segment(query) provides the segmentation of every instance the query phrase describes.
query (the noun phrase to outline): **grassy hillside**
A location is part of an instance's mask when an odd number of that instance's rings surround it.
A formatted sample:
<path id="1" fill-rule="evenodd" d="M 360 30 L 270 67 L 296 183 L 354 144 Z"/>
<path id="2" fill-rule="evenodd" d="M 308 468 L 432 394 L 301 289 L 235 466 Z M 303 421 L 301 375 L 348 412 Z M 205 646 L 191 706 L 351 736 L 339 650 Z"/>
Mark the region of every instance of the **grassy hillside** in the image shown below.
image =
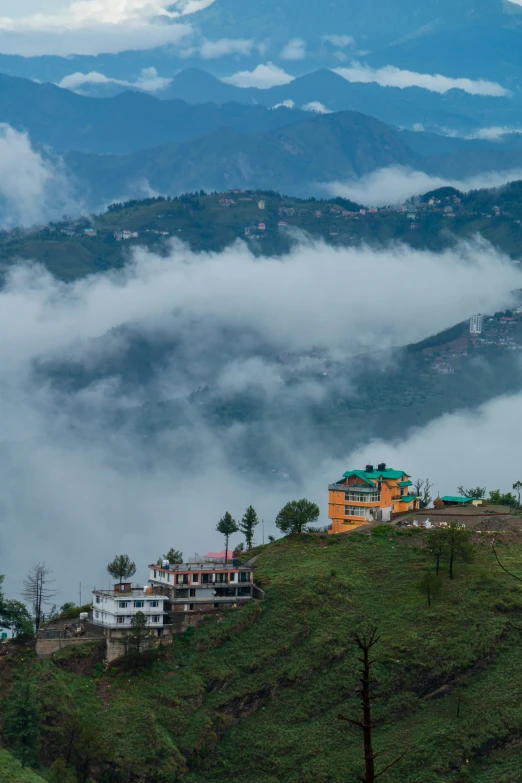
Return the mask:
<path id="1" fill-rule="evenodd" d="M 44 783 L 41 777 L 29 769 L 23 769 L 20 763 L 10 754 L 5 750 L 0 748 L 0 780 L 4 783 Z"/>
<path id="2" fill-rule="evenodd" d="M 522 766 L 521 633 L 509 624 L 522 624 L 522 595 L 519 585 L 496 566 L 487 535 L 477 537 L 474 563 L 457 565 L 455 581 L 450 581 L 443 563 L 442 592 L 430 609 L 416 587 L 428 560 L 422 532 L 394 533 L 389 527 L 343 537 L 306 536 L 282 540 L 260 551 L 255 579 L 266 587 L 266 601 L 228 612 L 175 639 L 174 644 L 136 666 L 125 662 L 105 670 L 88 649 L 41 662 L 23 655 L 0 669 L 0 687 L 5 695 L 15 672 L 34 680 L 45 717 L 42 763 L 49 764 L 72 748 L 70 759 L 99 782 L 110 767 L 112 781 L 208 783 L 335 783 L 356 780 L 363 770 L 360 730 L 338 720 L 338 713 L 357 716 L 357 657 L 351 634 L 369 620 L 379 627 L 381 639 L 374 651 L 376 660 L 375 743 L 381 767 L 407 748 L 406 757 L 383 778 L 389 783 L 463 783 L 514 783 Z M 520 569 L 522 542 L 514 541 L 499 548 L 508 567 Z"/>

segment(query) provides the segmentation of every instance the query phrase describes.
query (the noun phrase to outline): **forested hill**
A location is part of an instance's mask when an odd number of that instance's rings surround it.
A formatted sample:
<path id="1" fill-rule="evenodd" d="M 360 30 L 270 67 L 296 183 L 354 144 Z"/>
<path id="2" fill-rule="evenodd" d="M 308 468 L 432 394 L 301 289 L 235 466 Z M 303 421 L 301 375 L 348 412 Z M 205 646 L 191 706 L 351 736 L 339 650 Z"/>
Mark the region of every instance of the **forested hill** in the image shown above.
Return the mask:
<path id="1" fill-rule="evenodd" d="M 474 238 L 478 233 L 516 260 L 520 259 L 522 242 L 522 182 L 518 181 L 501 188 L 472 191 L 464 195 L 453 188 L 443 188 L 412 200 L 406 208 L 390 207 L 373 210 L 345 199 L 306 200 L 271 192 L 249 191 L 206 194 L 202 192 L 169 199 L 157 198 L 113 204 L 105 213 L 27 230 L 0 231 L 0 265 L 5 267 L 21 257 L 44 263 L 58 277 L 68 280 L 122 265 L 133 246 L 144 245 L 164 252 L 170 239 L 174 237 L 188 243 L 191 249 L 220 251 L 240 238 L 257 254 L 281 254 L 287 252 L 298 235 L 320 238 L 335 246 L 355 246 L 363 242 L 376 246 L 399 240 L 417 248 L 441 251 L 462 238 Z M 130 232 L 125 239 L 118 239 L 124 230 Z M 264 209 L 259 208 L 259 201 L 264 202 Z"/>
<path id="2" fill-rule="evenodd" d="M 487 535 L 475 534 L 472 562 L 455 561 L 455 580 L 448 579 L 448 558 L 442 557 L 439 591 L 429 606 L 418 585 L 426 568 L 434 569 L 434 561 L 426 549 L 426 532 L 385 528 L 343 536 L 302 535 L 280 540 L 258 552 L 254 579 L 266 590 L 266 601 L 230 610 L 175 638 L 173 644 L 136 662 L 122 661 L 104 669 L 98 647 L 71 648 L 39 662 L 30 648 L 22 648 L 10 659 L 0 658 L 0 689 L 3 709 L 16 697 L 15 683 L 20 679 L 34 686 L 34 698 L 41 711 L 39 764 L 46 769 L 58 759 L 68 758 L 75 779 L 127 783 L 341 783 L 358 779 L 364 768 L 361 730 L 337 718 L 339 714 L 356 718 L 359 713 L 357 690 L 359 663 L 353 633 L 363 628 L 362 618 L 377 626 L 380 639 L 372 651 L 375 660 L 374 743 L 379 769 L 405 753 L 386 775 L 387 783 L 464 783 L 515 783 L 522 767 L 522 746 L 519 741 L 522 716 L 518 695 L 522 686 L 521 636 L 522 602 L 517 584 L 497 566 Z M 507 569 L 518 571 L 522 552 L 520 533 L 498 546 Z"/>

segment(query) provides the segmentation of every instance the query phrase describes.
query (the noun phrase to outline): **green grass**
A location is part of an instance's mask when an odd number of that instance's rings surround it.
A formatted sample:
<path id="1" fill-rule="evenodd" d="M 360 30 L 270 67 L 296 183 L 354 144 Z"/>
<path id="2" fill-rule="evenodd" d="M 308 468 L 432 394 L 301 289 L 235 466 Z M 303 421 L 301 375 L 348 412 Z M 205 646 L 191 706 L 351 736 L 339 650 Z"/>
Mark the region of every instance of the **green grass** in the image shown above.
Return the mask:
<path id="1" fill-rule="evenodd" d="M 0 779 L 1 783 L 44 783 L 43 778 L 27 768 L 23 769 L 19 761 L 18 761 L 4 749 L 0 749 Z"/>
<path id="2" fill-rule="evenodd" d="M 388 783 L 462 783 L 516 783 L 522 764 L 522 634 L 509 624 L 522 624 L 522 593 L 518 584 L 498 569 L 488 543 L 477 543 L 474 563 L 456 565 L 456 579 L 451 583 L 444 563 L 441 595 L 429 610 L 416 585 L 427 562 L 422 532 L 393 535 L 378 529 L 372 537 L 361 533 L 340 537 L 307 536 L 282 540 L 259 551 L 256 578 L 266 588 L 266 602 L 230 611 L 175 639 L 173 645 L 150 657 L 139 667 L 126 662 L 106 670 L 98 663 L 82 672 L 79 660 L 13 661 L 14 672 L 34 678 L 45 717 L 42 765 L 48 766 L 65 752 L 76 724 L 92 742 L 93 771 L 110 762 L 116 783 L 132 780 L 197 783 L 342 783 L 356 780 L 362 771 L 362 740 L 358 729 L 338 720 L 337 714 L 357 716 L 357 655 L 351 634 L 369 621 L 378 625 L 381 639 L 374 651 L 378 698 L 374 703 L 375 739 L 379 768 L 407 748 L 406 757 L 383 778 Z M 502 546 L 502 558 L 508 568 L 517 569 L 522 560 L 522 545 Z"/>

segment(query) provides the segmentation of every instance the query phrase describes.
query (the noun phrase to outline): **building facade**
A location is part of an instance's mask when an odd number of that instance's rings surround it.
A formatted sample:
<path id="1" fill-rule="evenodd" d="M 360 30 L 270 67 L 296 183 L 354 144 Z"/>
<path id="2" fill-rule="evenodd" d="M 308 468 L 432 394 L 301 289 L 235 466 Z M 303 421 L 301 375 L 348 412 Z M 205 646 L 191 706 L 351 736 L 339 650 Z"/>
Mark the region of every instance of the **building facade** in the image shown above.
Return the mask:
<path id="1" fill-rule="evenodd" d="M 392 514 L 402 513 L 420 508 L 420 499 L 411 494 L 412 483 L 409 475 L 402 471 L 387 468 L 386 464 L 380 463 L 375 470 L 373 465 L 367 465 L 365 470 L 347 471 L 340 480 L 329 486 L 329 505 L 330 533 L 341 533 L 373 521 L 390 521 Z"/>
<path id="2" fill-rule="evenodd" d="M 470 321 L 470 335 L 479 335 L 483 332 L 484 315 L 478 314 L 471 316 Z"/>
<path id="3" fill-rule="evenodd" d="M 115 584 L 114 590 L 93 590 L 92 624 L 104 629 L 104 635 L 121 635 L 131 630 L 133 617 L 140 611 L 145 615 L 148 628 L 156 632 L 157 636 L 162 636 L 170 631 L 170 622 L 169 603 L 167 597 L 160 595 L 155 595 L 151 587 L 132 587 L 130 583 Z"/>
<path id="4" fill-rule="evenodd" d="M 178 564 L 170 564 L 164 561 L 162 565 L 149 565 L 149 583 L 154 593 L 168 597 L 173 615 L 180 612 L 195 612 L 221 608 L 228 605 L 236 605 L 262 596 L 262 592 L 254 585 L 252 568 L 239 565 L 239 560 L 229 564 L 214 562 Z"/>

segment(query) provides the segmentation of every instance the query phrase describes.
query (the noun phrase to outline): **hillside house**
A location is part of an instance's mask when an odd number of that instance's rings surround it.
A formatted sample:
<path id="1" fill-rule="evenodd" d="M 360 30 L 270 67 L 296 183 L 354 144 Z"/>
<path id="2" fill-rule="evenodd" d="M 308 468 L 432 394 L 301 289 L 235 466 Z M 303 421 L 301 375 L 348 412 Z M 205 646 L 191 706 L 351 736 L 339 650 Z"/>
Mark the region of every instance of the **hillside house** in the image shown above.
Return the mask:
<path id="1" fill-rule="evenodd" d="M 240 566 L 239 560 L 234 560 L 232 564 L 220 562 L 201 562 L 181 564 L 170 564 L 165 560 L 161 565 L 149 565 L 149 582 L 155 594 L 159 593 L 169 599 L 172 617 L 179 613 L 203 612 L 240 604 L 255 598 L 263 598 L 262 592 L 254 584 L 252 567 Z"/>
<path id="2" fill-rule="evenodd" d="M 331 524 L 329 530 L 332 534 L 346 531 L 373 521 L 389 521 L 392 515 L 418 509 L 420 505 L 419 498 L 411 494 L 412 483 L 409 475 L 403 471 L 387 468 L 386 463 L 380 463 L 375 470 L 373 465 L 367 465 L 365 470 L 355 470 L 346 472 L 340 480 L 329 486 L 329 517 Z"/>
<path id="3" fill-rule="evenodd" d="M 147 626 L 156 632 L 157 636 L 163 636 L 170 625 L 169 608 L 169 603 L 165 596 L 155 594 L 151 587 L 132 587 L 131 583 L 115 584 L 113 590 L 93 590 L 93 597 L 92 624 L 105 630 L 105 635 L 111 635 L 115 632 L 123 633 L 130 630 L 132 626 L 132 619 L 139 611 L 146 616 Z"/>

